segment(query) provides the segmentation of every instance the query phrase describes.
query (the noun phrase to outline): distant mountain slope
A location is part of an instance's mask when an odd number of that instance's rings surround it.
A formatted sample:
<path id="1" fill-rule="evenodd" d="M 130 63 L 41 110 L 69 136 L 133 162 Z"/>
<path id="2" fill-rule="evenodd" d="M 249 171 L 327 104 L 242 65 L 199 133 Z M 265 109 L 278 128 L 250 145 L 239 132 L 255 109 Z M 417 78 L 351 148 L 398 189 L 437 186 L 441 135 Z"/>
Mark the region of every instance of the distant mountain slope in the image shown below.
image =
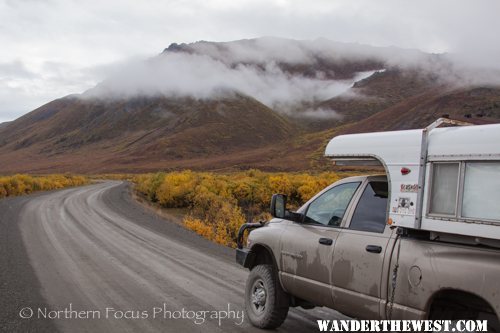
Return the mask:
<path id="1" fill-rule="evenodd" d="M 330 139 L 338 135 L 423 128 L 429 125 L 437 119 L 444 116 L 478 125 L 496 123 L 500 123 L 500 87 L 473 87 L 458 89 L 452 89 L 444 87 L 436 87 L 436 88 L 408 98 L 390 107 L 358 121 L 349 122 L 330 129 L 318 132 L 308 136 L 308 143 L 303 147 L 315 147 L 306 153 L 309 158 L 310 169 L 325 170 L 331 169 L 331 162 L 323 156 L 325 147 Z"/>
<path id="2" fill-rule="evenodd" d="M 141 137 L 129 145 L 150 144 L 156 139 L 164 140 L 168 138 L 182 141 L 182 134 L 195 131 L 199 141 L 211 139 L 203 143 L 226 141 L 219 148 L 230 148 L 236 145 L 248 147 L 258 146 L 272 139 L 281 140 L 287 137 L 294 128 L 286 119 L 252 98 L 234 94 L 214 100 L 197 100 L 190 98 L 169 99 L 162 97 L 135 98 L 119 100 L 85 99 L 69 97 L 53 101 L 22 117 L 6 127 L 0 145 L 14 150 L 50 141 L 52 152 L 56 153 L 123 137 L 130 137 L 141 133 Z M 215 135 L 223 129 L 224 133 L 220 138 Z"/>
<path id="3" fill-rule="evenodd" d="M 153 162 L 186 158 L 200 158 L 258 148 L 273 142 L 281 142 L 291 137 L 296 131 L 295 127 L 285 118 L 252 98 L 239 95 L 234 95 L 217 100 L 196 100 L 189 98 L 173 99 L 159 98 L 138 98 L 116 101 L 92 100 L 83 100 L 72 97 L 60 99 L 47 104 L 19 119 L 3 130 L 0 142 L 0 154 L 6 157 L 12 155 L 18 157 L 6 161 L 1 167 L 6 171 L 28 170 L 36 170 L 39 161 L 53 160 L 53 170 L 66 170 L 66 164 L 83 172 L 92 172 L 93 168 L 82 167 L 81 162 L 72 158 L 84 151 L 90 153 L 93 159 L 99 157 L 105 160 L 95 167 L 105 169 L 106 160 L 113 160 L 121 156 L 129 156 L 131 160 L 153 161 Z M 21 157 L 26 154 L 30 161 Z"/>
<path id="4" fill-rule="evenodd" d="M 369 77 L 355 83 L 351 89 L 346 93 L 315 104 L 311 108 L 319 110 L 333 110 L 338 116 L 332 119 L 301 119 L 301 121 L 307 123 L 309 127 L 315 130 L 321 130 L 330 129 L 341 125 L 359 121 L 399 103 L 410 97 L 415 96 L 430 91 L 441 90 L 442 88 L 436 77 L 429 73 L 425 73 L 410 69 L 391 68 L 387 70 L 376 72 Z"/>
<path id="5" fill-rule="evenodd" d="M 7 126 L 10 122 L 9 120 L 8 122 L 4 122 L 0 123 L 0 131 Z"/>
<path id="6" fill-rule="evenodd" d="M 302 41 L 264 38 L 224 43 L 201 42 L 190 44 L 173 44 L 157 57 L 112 76 L 87 92 L 55 100 L 7 124 L 0 124 L 0 173 L 28 172 L 45 173 L 66 171 L 88 173 L 115 172 L 138 172 L 187 168 L 202 170 L 230 170 L 256 167 L 271 170 L 329 169 L 329 165 L 322 157 L 324 146 L 333 136 L 346 133 L 421 128 L 443 115 L 479 123 L 500 122 L 500 87 L 486 84 L 467 85 L 452 75 L 444 58 L 415 51 L 337 43 L 324 40 Z"/>
<path id="7" fill-rule="evenodd" d="M 444 116 L 454 119 L 466 121 L 478 124 L 496 123 L 500 122 L 500 87 L 475 87 L 456 89 L 447 89 L 441 86 L 441 88 L 412 96 L 404 100 L 397 104 L 360 121 L 352 124 L 342 131 L 342 133 L 357 133 L 369 131 L 377 131 L 398 130 L 418 128 L 422 128 L 431 123 L 438 118 Z"/>

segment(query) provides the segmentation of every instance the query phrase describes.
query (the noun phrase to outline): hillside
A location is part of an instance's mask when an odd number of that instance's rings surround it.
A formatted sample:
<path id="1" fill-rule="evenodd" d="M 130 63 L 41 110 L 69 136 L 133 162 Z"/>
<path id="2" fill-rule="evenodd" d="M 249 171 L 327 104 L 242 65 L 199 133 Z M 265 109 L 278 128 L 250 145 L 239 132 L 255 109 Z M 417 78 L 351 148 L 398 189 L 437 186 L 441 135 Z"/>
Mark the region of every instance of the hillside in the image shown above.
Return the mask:
<path id="1" fill-rule="evenodd" d="M 198 170 L 230 170 L 252 168 L 271 170 L 291 170 L 322 169 L 330 167 L 321 157 L 324 146 L 331 137 L 338 134 L 415 128 L 423 127 L 442 115 L 483 123 L 500 122 L 500 87 L 489 84 L 466 85 L 444 79 L 435 69 L 447 60 L 412 51 L 335 43 L 323 40 L 308 42 L 264 38 L 226 43 L 201 42 L 190 44 L 173 44 L 155 58 L 109 78 L 85 93 L 57 99 L 11 122 L 0 125 L 0 173 L 30 172 L 35 173 L 64 172 L 96 173 L 109 172 L 139 172 L 188 168 Z"/>
<path id="2" fill-rule="evenodd" d="M 0 153 L 4 156 L 12 156 L 2 164 L 2 169 L 9 171 L 28 170 L 32 172 L 63 171 L 90 172 L 108 171 L 108 167 L 125 171 L 137 165 L 140 170 L 150 164 L 154 169 L 166 160 L 179 161 L 188 158 L 204 159 L 214 155 L 225 155 L 259 148 L 271 142 L 280 142 L 292 136 L 295 128 L 288 120 L 250 97 L 235 95 L 216 100 L 168 99 L 163 97 L 151 98 L 138 98 L 112 101 L 102 100 L 83 100 L 72 96 L 53 101 L 18 119 L 1 132 Z"/>

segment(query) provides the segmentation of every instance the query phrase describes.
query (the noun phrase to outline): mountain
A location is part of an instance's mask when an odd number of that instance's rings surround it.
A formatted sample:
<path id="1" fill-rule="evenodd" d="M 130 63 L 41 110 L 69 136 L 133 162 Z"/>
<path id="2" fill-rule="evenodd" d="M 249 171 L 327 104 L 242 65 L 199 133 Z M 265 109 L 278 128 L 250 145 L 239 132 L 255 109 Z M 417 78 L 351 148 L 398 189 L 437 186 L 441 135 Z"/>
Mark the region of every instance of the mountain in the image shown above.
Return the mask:
<path id="1" fill-rule="evenodd" d="M 10 122 L 8 121 L 6 122 L 4 122 L 0 123 L 0 130 L 1 132 L 2 128 L 6 127 Z"/>
<path id="2" fill-rule="evenodd" d="M 321 157 L 325 145 L 334 135 L 358 132 L 421 128 L 443 115 L 479 123 L 500 122 L 500 87 L 493 83 L 466 80 L 444 56 L 426 54 L 418 51 L 330 42 L 326 40 L 304 41 L 262 38 L 223 43 L 201 42 L 189 44 L 172 44 L 156 57 L 138 64 L 132 64 L 86 92 L 57 99 L 9 123 L 0 125 L 0 173 L 27 172 L 38 173 L 61 172 L 99 173 L 110 172 L 139 172 L 185 168 L 209 170 L 229 170 L 255 167 L 270 170 L 292 170 L 319 169 L 328 167 Z"/>
<path id="3" fill-rule="evenodd" d="M 400 102 L 358 122 L 352 124 L 341 133 L 359 133 L 369 131 L 376 131 L 399 130 L 421 128 L 431 123 L 440 117 L 446 117 L 476 124 L 483 124 L 496 123 L 500 122 L 500 87 L 472 87 L 457 89 L 451 89 L 443 87 L 412 96 Z"/>
<path id="4" fill-rule="evenodd" d="M 143 169 L 151 165 L 151 171 L 160 166 L 167 160 L 177 162 L 194 157 L 204 159 L 214 155 L 224 155 L 259 148 L 271 142 L 280 142 L 292 136 L 295 127 L 284 117 L 252 98 L 235 94 L 215 100 L 197 100 L 190 98 L 169 99 L 164 97 L 134 98 L 114 101 L 95 99 L 87 100 L 74 97 L 63 98 L 49 103 L 18 119 L 1 132 L 0 151 L 2 155 L 11 157 L 1 164 L 4 169 L 17 170 L 27 168 L 32 172 L 70 171 L 81 172 L 104 172 L 110 169 L 122 171 L 135 170 L 137 163 Z"/>

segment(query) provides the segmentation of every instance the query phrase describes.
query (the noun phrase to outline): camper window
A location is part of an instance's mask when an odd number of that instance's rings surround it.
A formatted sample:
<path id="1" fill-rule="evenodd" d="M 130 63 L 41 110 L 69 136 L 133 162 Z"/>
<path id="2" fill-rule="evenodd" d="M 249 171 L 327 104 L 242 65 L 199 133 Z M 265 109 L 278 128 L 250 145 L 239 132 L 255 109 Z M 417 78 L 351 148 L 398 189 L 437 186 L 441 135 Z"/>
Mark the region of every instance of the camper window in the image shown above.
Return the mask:
<path id="1" fill-rule="evenodd" d="M 431 164 L 431 188 L 428 214 L 433 216 L 470 220 L 476 222 L 482 221 L 497 223 L 500 219 L 500 161 L 458 161 L 456 162 L 435 162 Z"/>
<path id="2" fill-rule="evenodd" d="M 496 220 L 500 220 L 500 162 L 467 162 L 465 165 L 464 188 L 462 207 L 462 217 L 466 218 Z"/>
<path id="3" fill-rule="evenodd" d="M 457 198 L 459 175 L 459 163 L 433 163 L 432 170 L 432 183 L 430 209 L 429 213 L 433 214 L 455 216 L 456 214 Z"/>

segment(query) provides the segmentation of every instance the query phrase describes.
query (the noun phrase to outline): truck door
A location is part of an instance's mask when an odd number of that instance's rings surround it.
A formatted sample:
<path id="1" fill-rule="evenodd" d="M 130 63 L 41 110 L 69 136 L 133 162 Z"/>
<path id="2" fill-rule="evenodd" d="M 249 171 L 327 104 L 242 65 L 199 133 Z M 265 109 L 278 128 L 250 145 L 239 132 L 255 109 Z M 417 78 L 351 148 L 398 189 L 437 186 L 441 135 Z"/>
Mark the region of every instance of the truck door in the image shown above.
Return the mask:
<path id="1" fill-rule="evenodd" d="M 340 227 L 349 204 L 361 183 L 361 181 L 343 183 L 327 189 L 316 197 L 305 207 L 301 208 L 304 218 L 303 222 L 291 222 L 282 235 L 280 257 L 282 270 L 281 275 L 282 281 L 289 291 L 298 297 L 328 306 L 332 306 L 331 288 L 332 264 L 335 243 L 340 231 Z"/>
<path id="2" fill-rule="evenodd" d="M 352 211 L 351 216 L 347 216 L 348 223 L 338 236 L 333 260 L 332 291 L 335 308 L 343 313 L 360 318 L 378 318 L 380 314 L 380 306 L 381 296 L 385 287 L 382 283 L 384 266 L 385 254 L 390 254 L 389 241 L 392 231 L 387 224 L 388 199 L 388 184 L 383 178 L 379 181 L 372 180 L 377 178 L 370 178 L 363 184 L 362 193 Z"/>

